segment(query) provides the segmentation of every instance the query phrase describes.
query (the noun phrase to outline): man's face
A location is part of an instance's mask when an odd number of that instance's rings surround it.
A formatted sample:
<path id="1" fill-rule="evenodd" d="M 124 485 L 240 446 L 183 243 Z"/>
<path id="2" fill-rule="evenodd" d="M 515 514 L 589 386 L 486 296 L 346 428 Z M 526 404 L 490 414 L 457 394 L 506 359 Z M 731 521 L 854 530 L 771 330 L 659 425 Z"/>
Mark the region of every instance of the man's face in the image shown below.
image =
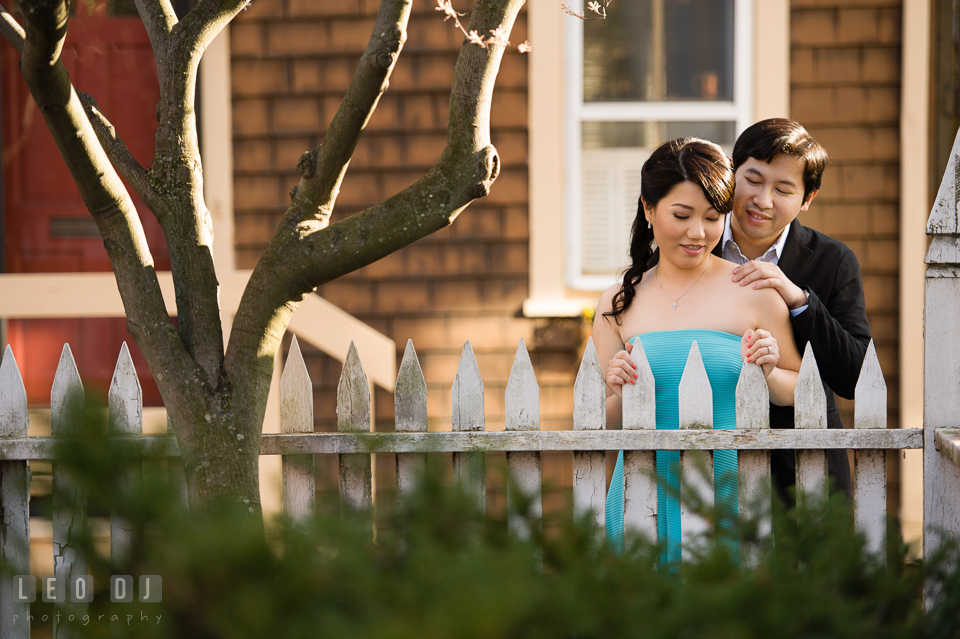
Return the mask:
<path id="1" fill-rule="evenodd" d="M 800 212 L 807 210 L 817 191 L 811 192 L 805 201 L 803 195 L 804 190 L 803 179 L 804 164 L 802 160 L 794 156 L 781 154 L 777 156 L 769 163 L 749 157 L 737 170 L 732 219 L 731 224 L 735 240 L 741 249 L 759 253 L 750 257 L 758 257 L 776 242 L 784 228 L 792 222 Z"/>

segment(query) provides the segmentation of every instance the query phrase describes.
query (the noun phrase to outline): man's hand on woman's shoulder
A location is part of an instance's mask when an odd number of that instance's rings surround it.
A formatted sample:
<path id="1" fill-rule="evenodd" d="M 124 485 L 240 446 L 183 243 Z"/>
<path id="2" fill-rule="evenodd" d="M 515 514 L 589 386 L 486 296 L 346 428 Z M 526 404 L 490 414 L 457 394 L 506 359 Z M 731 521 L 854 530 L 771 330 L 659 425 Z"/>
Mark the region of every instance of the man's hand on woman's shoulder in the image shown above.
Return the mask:
<path id="1" fill-rule="evenodd" d="M 785 275 L 778 266 L 769 262 L 751 260 L 742 265 L 736 267 L 733 271 L 733 281 L 742 286 L 750 286 L 754 289 L 773 288 L 779 293 L 790 310 L 794 310 L 803 306 L 807 303 L 807 297 L 805 292 Z"/>

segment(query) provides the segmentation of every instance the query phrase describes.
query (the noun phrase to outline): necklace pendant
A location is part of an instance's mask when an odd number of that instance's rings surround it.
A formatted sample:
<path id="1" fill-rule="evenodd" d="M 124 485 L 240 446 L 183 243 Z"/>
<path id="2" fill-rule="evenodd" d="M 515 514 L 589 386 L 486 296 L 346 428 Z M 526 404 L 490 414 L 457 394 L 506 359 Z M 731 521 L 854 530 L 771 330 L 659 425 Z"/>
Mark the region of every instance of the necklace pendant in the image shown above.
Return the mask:
<path id="1" fill-rule="evenodd" d="M 678 305 L 678 301 L 674 301 L 672 305 L 673 309 L 673 310 L 677 310 Z"/>

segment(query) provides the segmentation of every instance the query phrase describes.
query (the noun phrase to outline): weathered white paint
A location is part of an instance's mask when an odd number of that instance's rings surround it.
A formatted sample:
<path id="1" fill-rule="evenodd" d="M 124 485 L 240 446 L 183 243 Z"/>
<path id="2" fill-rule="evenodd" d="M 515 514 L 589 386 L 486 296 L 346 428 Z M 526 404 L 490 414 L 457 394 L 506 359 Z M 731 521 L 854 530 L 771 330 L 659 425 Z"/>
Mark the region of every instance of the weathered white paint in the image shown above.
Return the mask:
<path id="1" fill-rule="evenodd" d="M 462 351 L 452 389 L 452 431 L 457 432 L 484 432 L 484 388 L 478 365 L 470 341 L 466 340 Z M 486 506 L 485 475 L 485 452 L 465 452 L 453 454 L 453 474 L 457 486 L 464 494 L 472 496 L 480 512 L 485 512 Z"/>
<path id="2" fill-rule="evenodd" d="M 957 268 L 960 258 L 956 251 L 946 251 L 946 244 L 957 245 L 957 212 L 958 190 L 955 184 L 955 170 L 960 152 L 960 137 L 958 137 L 928 228 L 928 233 L 947 233 L 947 235 L 935 235 L 927 256 L 928 269 L 925 286 L 924 351 L 924 530 L 923 539 L 925 556 L 930 556 L 940 544 L 940 530 L 960 532 L 960 468 L 935 448 L 936 428 L 957 428 L 960 417 L 960 339 L 960 279 Z"/>
<path id="3" fill-rule="evenodd" d="M 52 516 L 52 540 L 55 577 L 63 578 L 63 583 L 70 584 L 70 577 L 87 575 L 86 557 L 82 554 L 80 540 L 86 526 L 86 495 L 82 487 L 72 480 L 68 471 L 58 462 L 52 462 L 53 511 Z M 51 394 L 51 435 L 62 437 L 82 437 L 84 428 L 84 392 L 81 380 L 69 346 L 65 343 L 54 379 Z M 53 631 L 55 639 L 62 639 L 79 635 L 74 624 L 59 623 L 54 619 Z M 73 604 L 69 602 L 63 606 L 65 613 L 84 615 L 87 608 L 87 604 Z"/>
<path id="4" fill-rule="evenodd" d="M 505 391 L 505 427 L 507 431 L 537 431 L 540 427 L 540 400 L 539 387 L 531 361 L 523 339 L 519 343 Z M 538 521 L 542 514 L 541 489 L 541 457 L 539 452 L 507 452 L 506 457 L 509 479 L 507 495 L 508 517 L 508 526 L 513 533 L 523 538 L 529 537 L 531 532 L 524 517 L 517 515 L 519 502 L 529 502 L 529 514 Z"/>
<path id="5" fill-rule="evenodd" d="M 690 560 L 705 549 L 704 543 L 714 515 L 714 495 L 712 455 L 703 451 L 683 451 L 681 455 L 681 492 L 680 497 L 682 552 L 684 560 Z M 678 389 L 679 417 L 680 430 L 712 430 L 713 424 L 712 389 L 702 359 L 697 342 L 693 341 Z"/>
<path id="6" fill-rule="evenodd" d="M 643 535 L 650 541 L 656 540 L 657 513 L 655 452 L 650 451 L 633 451 L 625 450 L 624 455 L 624 529 Z M 656 411 L 655 380 L 641 343 L 638 338 L 634 343 L 631 355 L 636 365 L 637 378 L 634 384 L 624 384 L 622 394 L 622 422 L 624 430 L 656 430 Z"/>
<path id="7" fill-rule="evenodd" d="M 122 345 L 108 393 L 109 430 L 112 436 L 139 438 L 143 432 L 143 418 L 142 391 L 134 365 L 126 341 Z M 110 530 L 111 559 L 120 566 L 130 557 L 132 541 L 133 527 L 131 523 L 119 517 L 113 509 L 110 515 Z M 134 457 L 123 461 L 119 473 L 120 480 L 115 490 L 124 492 L 127 498 L 136 497 L 141 483 L 142 464 L 139 458 Z"/>
<path id="8" fill-rule="evenodd" d="M 769 391 L 762 370 L 759 366 L 744 363 L 737 384 L 735 393 L 737 429 L 744 430 L 761 430 L 770 428 L 769 413 Z"/>
<path id="9" fill-rule="evenodd" d="M 427 412 L 427 389 L 425 380 L 412 340 L 408 339 L 395 386 L 395 431 L 400 432 L 424 432 L 428 431 Z M 397 471 L 397 495 L 400 500 L 412 491 L 427 469 L 427 453 L 398 453 L 396 457 Z"/>
<path id="10" fill-rule="evenodd" d="M 757 524 L 758 539 L 766 539 L 771 534 L 770 503 L 771 471 L 769 451 L 764 450 L 741 450 L 738 455 L 739 514 L 742 521 L 755 520 Z M 755 365 L 743 363 L 736 390 L 737 429 L 749 431 L 769 431 L 769 392 L 761 368 Z M 758 547 L 742 539 L 740 549 L 742 562 L 747 566 L 756 565 L 759 560 Z"/>
<path id="11" fill-rule="evenodd" d="M 280 429 L 282 433 L 314 433 L 314 424 L 313 387 L 296 336 L 293 336 L 280 381 Z M 292 522 L 303 522 L 314 515 L 315 503 L 315 485 L 314 460 L 312 455 L 285 455 L 282 459 L 282 488 L 284 513 Z"/>
<path id="12" fill-rule="evenodd" d="M 574 386 L 574 407 L 573 424 L 574 432 L 580 434 L 584 431 L 602 431 L 605 427 L 605 395 L 603 373 L 592 338 L 588 340 Z M 605 454 L 601 452 L 587 452 L 582 449 L 574 449 L 573 501 L 574 517 L 583 517 L 592 511 L 597 525 L 602 528 L 605 524 L 606 474 Z"/>
<path id="13" fill-rule="evenodd" d="M 634 343 L 631 355 L 636 365 L 636 372 L 638 376 L 634 384 L 624 384 L 622 391 L 622 422 L 624 430 L 656 430 L 656 407 L 655 380 L 639 338 Z"/>
<path id="14" fill-rule="evenodd" d="M 308 454 L 340 454 L 360 452 L 390 453 L 455 452 L 485 451 L 489 452 L 560 451 L 587 450 L 763 450 L 808 448 L 816 450 L 839 449 L 873 449 L 896 450 L 923 449 L 923 431 L 918 429 L 855 430 L 830 429 L 823 432 L 786 430 L 755 431 L 751 432 L 728 430 L 702 431 L 554 431 L 516 432 L 494 431 L 475 433 L 432 432 L 416 433 L 318 433 L 297 435 L 265 434 L 261 442 L 261 455 Z M 48 460 L 53 458 L 57 438 L 45 437 L 0 438 L 0 461 L 17 460 Z M 168 463 L 178 461 L 179 448 L 175 439 L 167 435 L 150 435 L 132 440 L 118 440 L 112 443 L 123 454 L 169 458 Z"/>
<path id="15" fill-rule="evenodd" d="M 693 341 L 678 389 L 680 429 L 713 429 L 713 407 L 711 386 L 702 359 L 697 342 Z"/>
<path id="16" fill-rule="evenodd" d="M 522 338 L 518 346 L 515 357 L 505 390 L 505 413 L 506 431 L 535 431 L 540 429 L 540 400 L 539 387 L 531 360 Z"/>
<path id="17" fill-rule="evenodd" d="M 886 452 L 882 450 L 868 450 L 858 451 L 855 457 L 854 484 L 854 519 L 857 530 L 864 534 L 869 551 L 881 559 L 884 555 L 886 528 Z M 887 427 L 887 390 L 873 340 L 869 344 L 856 388 L 854 429 L 879 429 Z"/>
<path id="18" fill-rule="evenodd" d="M 922 429 L 855 430 L 829 429 L 822 431 L 806 431 L 769 429 L 752 431 L 720 430 L 696 431 L 663 430 L 643 431 L 565 431 L 453 433 L 449 432 L 354 434 L 317 433 L 305 436 L 264 435 L 260 454 L 280 454 L 299 451 L 326 454 L 363 451 L 382 453 L 397 452 L 537 451 L 692 450 L 761 450 L 809 448 L 815 450 L 840 449 L 919 449 L 923 447 Z M 19 446 L 10 450 L 26 453 L 26 457 L 4 456 L 6 442 L 0 441 L 0 459 L 7 458 L 45 459 L 42 446 L 33 447 L 26 440 L 14 440 Z M 165 438 L 153 438 L 161 452 L 176 454 L 175 442 L 164 442 Z"/>
<path id="19" fill-rule="evenodd" d="M 29 613 L 29 604 L 16 602 L 15 582 L 10 576 L 29 574 L 30 567 L 29 546 L 29 474 L 28 461 L 0 461 L 0 557 L 9 570 L 0 581 L 0 637 L 9 637 L 13 639 L 28 639 L 30 635 L 30 623 L 15 623 L 15 619 L 26 620 Z M 5 350 L 0 368 L 0 438 L 15 437 L 26 437 L 28 430 L 27 398 L 19 369 L 9 344 Z"/>
<path id="20" fill-rule="evenodd" d="M 827 429 L 826 409 L 826 398 L 811 345 L 807 342 L 795 390 L 795 429 Z M 827 497 L 827 465 L 825 452 L 817 450 L 797 450 L 796 483 L 799 493 L 815 499 Z"/>
<path id="21" fill-rule="evenodd" d="M 338 431 L 342 433 L 360 433 L 369 432 L 370 416 L 370 391 L 368 382 L 355 347 L 351 341 L 338 386 L 337 397 Z M 372 505 L 372 481 L 371 458 L 369 453 L 340 454 L 339 461 L 340 498 L 341 514 L 345 515 L 357 511 L 368 511 Z"/>
<path id="22" fill-rule="evenodd" d="M 960 428 L 937 428 L 935 432 L 935 447 L 938 452 L 952 461 L 955 465 L 960 466 Z"/>

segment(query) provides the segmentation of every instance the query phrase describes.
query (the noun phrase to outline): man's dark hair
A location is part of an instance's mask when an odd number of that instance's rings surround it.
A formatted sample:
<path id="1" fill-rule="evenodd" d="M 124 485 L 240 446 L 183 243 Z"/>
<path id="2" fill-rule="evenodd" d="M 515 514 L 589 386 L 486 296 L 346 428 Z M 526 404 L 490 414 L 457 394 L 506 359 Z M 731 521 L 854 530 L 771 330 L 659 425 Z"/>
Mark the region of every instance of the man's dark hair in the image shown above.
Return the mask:
<path id="1" fill-rule="evenodd" d="M 733 149 L 733 166 L 735 171 L 750 158 L 770 163 L 777 156 L 783 154 L 793 156 L 803 161 L 805 166 L 803 174 L 805 202 L 810 194 L 820 188 L 822 176 L 828 162 L 827 151 L 796 121 L 783 118 L 773 118 L 758 122 L 747 128 L 738 138 Z"/>

